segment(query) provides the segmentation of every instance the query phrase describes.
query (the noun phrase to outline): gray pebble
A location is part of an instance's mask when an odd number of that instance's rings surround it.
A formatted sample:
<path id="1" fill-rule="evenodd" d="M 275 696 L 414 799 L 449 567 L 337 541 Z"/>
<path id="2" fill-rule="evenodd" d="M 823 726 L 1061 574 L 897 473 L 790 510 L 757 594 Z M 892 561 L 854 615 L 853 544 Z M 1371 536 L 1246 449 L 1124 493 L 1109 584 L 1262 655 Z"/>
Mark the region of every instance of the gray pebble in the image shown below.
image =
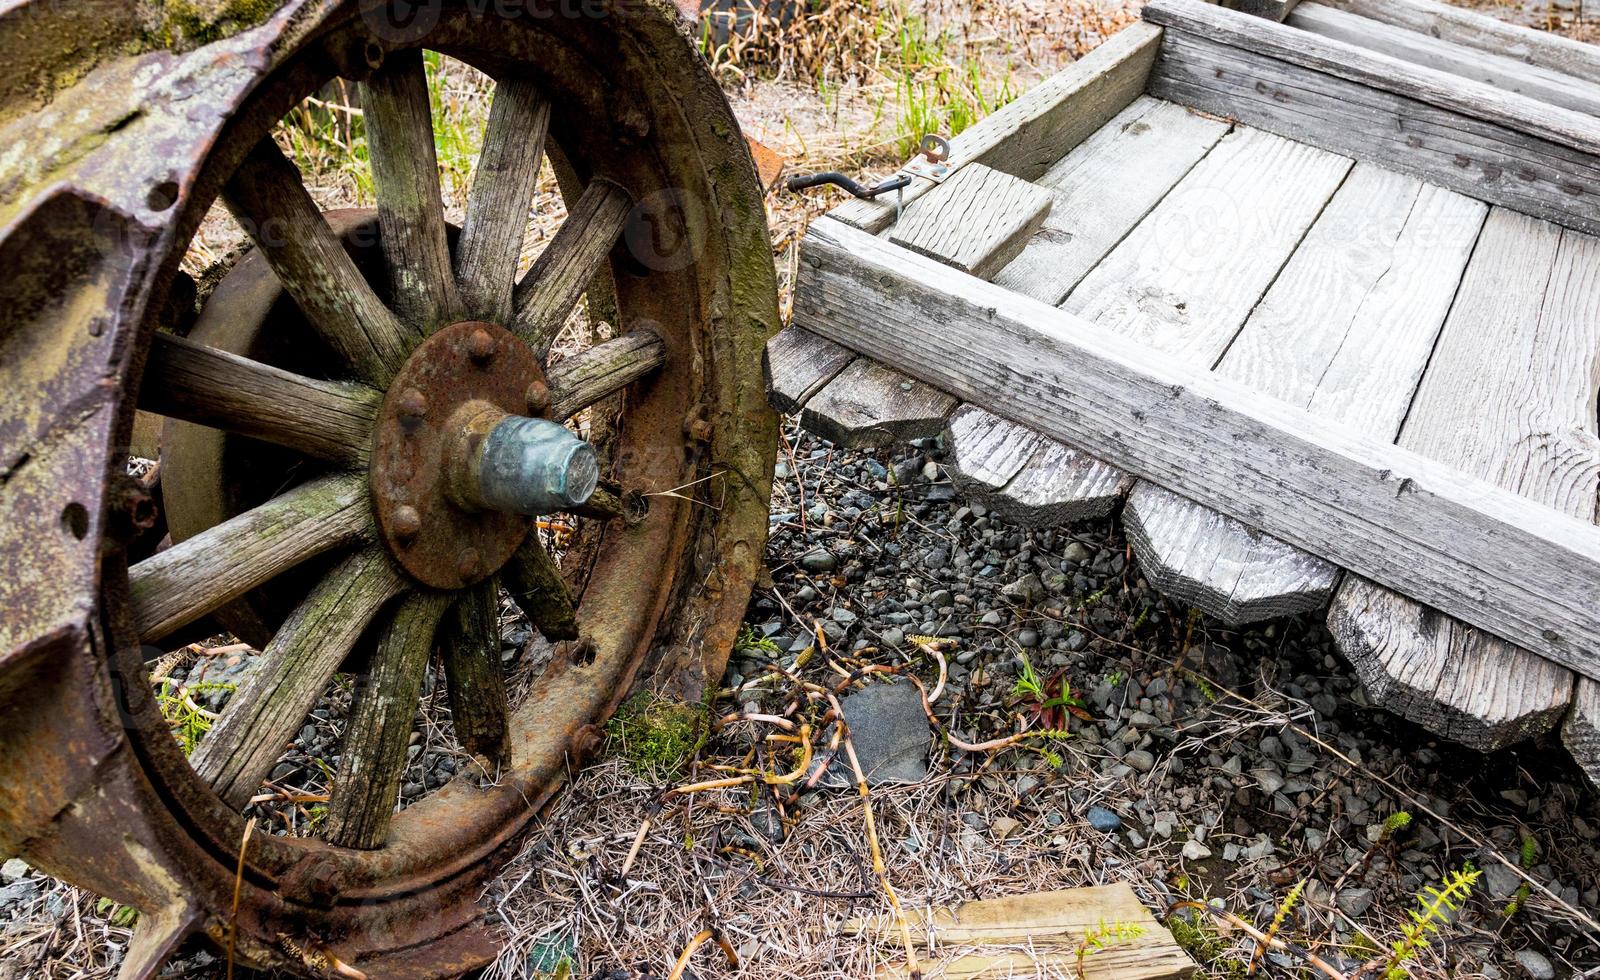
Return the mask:
<path id="1" fill-rule="evenodd" d="M 1515 958 L 1518 964 L 1532 980 L 1554 980 L 1556 973 L 1553 966 L 1547 957 L 1531 949 L 1525 949 L 1517 952 Z"/>
<path id="2" fill-rule="evenodd" d="M 1096 830 L 1109 833 L 1120 829 L 1122 825 L 1121 818 L 1111 810 L 1098 806 L 1090 806 L 1086 814 L 1086 818 L 1091 827 Z"/>

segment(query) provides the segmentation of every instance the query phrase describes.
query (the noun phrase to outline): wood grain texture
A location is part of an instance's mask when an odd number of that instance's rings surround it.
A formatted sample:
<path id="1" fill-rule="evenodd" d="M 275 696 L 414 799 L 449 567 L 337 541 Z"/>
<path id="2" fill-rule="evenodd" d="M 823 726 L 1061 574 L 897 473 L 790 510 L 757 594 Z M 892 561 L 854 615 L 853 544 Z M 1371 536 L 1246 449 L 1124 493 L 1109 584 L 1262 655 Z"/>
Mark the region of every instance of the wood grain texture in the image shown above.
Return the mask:
<path id="1" fill-rule="evenodd" d="M 548 370 L 547 377 L 552 399 L 551 418 L 565 419 L 660 368 L 666 361 L 667 353 L 664 341 L 650 329 L 640 329 L 594 346 L 555 363 Z"/>
<path id="2" fill-rule="evenodd" d="M 1239 128 L 1221 138 L 1213 148 L 1102 262 L 1087 275 L 1061 306 L 1065 311 L 1150 348 L 1202 368 L 1213 367 L 1353 165 L 1347 159 L 1258 130 Z"/>
<path id="3" fill-rule="evenodd" d="M 501 638 L 498 616 L 498 586 L 493 578 L 461 595 L 445 618 L 439 641 L 441 657 L 450 699 L 452 728 L 465 751 L 486 761 L 490 775 L 511 762 L 509 753 L 508 700 L 501 656 Z"/>
<path id="4" fill-rule="evenodd" d="M 1580 678 L 1568 717 L 1562 727 L 1563 742 L 1594 788 L 1600 791 L 1600 683 Z"/>
<path id="5" fill-rule="evenodd" d="M 1023 251 L 992 280 L 998 284 L 1053 305 L 1058 304 L 1228 131 L 1228 123 L 1196 114 L 1185 107 L 1141 96 L 1068 154 L 1037 181 L 1054 195 L 1054 206 Z"/>
<path id="6" fill-rule="evenodd" d="M 1137 344 L 1060 310 L 970 277 L 950 276 L 944 266 L 825 218 L 812 226 L 803 246 L 795 314 L 797 324 L 1014 421 L 1026 424 L 1160 485 L 1185 487 L 1192 499 L 1589 675 L 1600 674 L 1600 612 L 1589 599 L 1600 584 L 1600 529 L 1394 445 L 1387 445 Z M 985 351 L 982 357 L 951 357 L 962 350 Z"/>
<path id="7" fill-rule="evenodd" d="M 533 532 L 503 568 L 501 574 L 503 586 L 511 598 L 546 639 L 552 642 L 575 640 L 580 636 L 576 613 L 576 605 L 558 564 L 538 540 L 537 532 Z"/>
<path id="8" fill-rule="evenodd" d="M 1454 44 L 1514 59 L 1524 63 L 1600 84 L 1600 50 L 1593 45 L 1548 32 L 1505 22 L 1494 17 L 1432 0 L 1326 0 L 1329 6 L 1427 35 Z"/>
<path id="9" fill-rule="evenodd" d="M 1263 60 L 1279 60 L 1379 91 L 1387 92 L 1464 117 L 1487 121 L 1541 141 L 1546 141 L 1593 155 L 1600 147 L 1600 120 L 1444 72 L 1281 25 L 1252 20 L 1199 0 L 1152 0 L 1142 11 L 1146 20 L 1192 36 L 1201 37 L 1260 56 Z M 1151 82 L 1160 77 L 1165 51 Z"/>
<path id="10" fill-rule="evenodd" d="M 461 305 L 451 259 L 440 187 L 427 77 L 421 48 L 391 52 L 360 88 L 371 171 L 381 231 L 380 243 L 389 273 L 394 313 L 415 331 L 424 336 L 460 318 Z"/>
<path id="11" fill-rule="evenodd" d="M 857 358 L 806 404 L 801 415 L 802 427 L 844 448 L 881 447 L 920 438 L 932 438 L 944 430 L 945 421 L 958 404 L 954 398 L 937 389 L 866 358 Z"/>
<path id="12" fill-rule="evenodd" d="M 1285 31 L 1320 50 L 1311 67 L 1172 27 L 1163 38 L 1163 55 L 1151 83 L 1151 94 L 1391 169 L 1478 198 L 1591 232 L 1600 229 L 1600 217 L 1591 203 L 1600 192 L 1600 145 L 1591 131 L 1593 123 L 1568 110 L 1548 106 L 1466 80 L 1277 25 L 1249 19 L 1264 32 Z M 1561 119 L 1544 126 L 1528 123 L 1520 129 L 1494 118 L 1483 106 L 1442 107 L 1434 103 L 1459 99 L 1421 99 L 1421 85 L 1394 92 L 1377 84 L 1377 76 L 1405 77 L 1428 72 L 1427 95 L 1467 88 L 1486 90 L 1497 99 L 1525 103 L 1531 117 L 1560 113 Z M 1365 66 L 1359 79 L 1351 79 L 1335 70 L 1347 57 Z"/>
<path id="13" fill-rule="evenodd" d="M 155 334 L 140 387 L 140 409 L 257 438 L 302 452 L 314 458 L 347 465 L 361 465 L 367 460 L 381 393 L 361 384 L 313 380 L 256 361 L 167 334 Z"/>
<path id="14" fill-rule="evenodd" d="M 367 675 L 359 682 L 341 747 L 340 761 L 331 784 L 323 839 L 336 846 L 371 850 L 384 844 L 397 805 L 407 760 L 407 749 L 418 714 L 423 679 L 441 617 L 449 606 L 448 594 L 431 592 L 406 595 L 385 625 Z"/>
<path id="15" fill-rule="evenodd" d="M 1468 474 L 1580 518 L 1593 519 L 1600 486 L 1600 440 L 1596 440 L 1596 392 L 1600 385 L 1600 241 L 1497 207 L 1490 215 L 1399 438 L 1399 446 L 1456 466 Z M 1572 674 L 1509 642 L 1429 618 L 1437 615 L 1410 600 L 1363 583 L 1351 583 L 1336 600 L 1336 637 L 1377 702 L 1427 727 L 1482 749 L 1494 749 L 1548 730 L 1559 721 L 1572 694 Z"/>
<path id="16" fill-rule="evenodd" d="M 264 255 L 283 288 L 294 299 L 320 338 L 349 365 L 357 378 L 383 388 L 408 356 L 418 337 L 377 297 L 301 183 L 299 172 L 269 138 L 255 146 L 223 189 L 224 203 Z"/>
<path id="17" fill-rule="evenodd" d="M 347 545 L 371 534 L 374 527 L 365 475 L 342 474 L 318 478 L 136 564 L 129 571 L 130 601 L 135 626 L 143 642 L 154 642 L 309 559 Z"/>
<path id="18" fill-rule="evenodd" d="M 1382 440 L 1396 436 L 1445 318 L 1488 209 L 1479 202 L 1367 164 L 1356 165 L 1222 358 L 1217 374 Z M 1320 609 L 1327 603 L 1339 578 L 1336 566 L 1167 491 L 1143 488 L 1131 497 L 1125 515 L 1141 566 L 1154 585 L 1232 625 Z"/>
<path id="19" fill-rule="evenodd" d="M 1134 23 L 1042 83 L 952 138 L 950 163 L 958 169 L 974 162 L 1030 181 L 1036 178 L 1144 91 L 1159 47 L 1160 30 L 1144 23 Z M 883 231 L 896 219 L 894 200 L 851 200 L 829 212 L 838 221 L 875 233 Z M 918 177 L 903 193 L 903 202 L 910 203 L 939 185 Z"/>
<path id="20" fill-rule="evenodd" d="M 1300 4 L 1287 22 L 1291 26 L 1420 65 L 1466 78 L 1557 106 L 1592 115 L 1600 114 L 1600 85 L 1482 49 L 1465 46 L 1318 3 Z"/>
<path id="21" fill-rule="evenodd" d="M 925 947 L 969 947 L 927 971 L 929 976 L 996 977 L 1038 974 L 1040 966 L 1059 967 L 1061 975 L 1078 976 L 1076 950 L 1088 932 L 1110 922 L 1142 926 L 1142 935 L 1094 953 L 1084 960 L 1085 977 L 1107 980 L 1149 980 L 1190 977 L 1197 968 L 1126 883 L 1110 885 L 1024 894 L 964 903 L 957 908 L 908 909 L 906 914 L 913 941 Z M 899 934 L 890 916 L 845 921 L 840 930 L 847 935 L 864 935 L 891 943 Z M 902 976 L 905 968 L 890 967 L 879 975 Z M 1028 945 L 1027 955 L 1014 952 L 1018 944 Z"/>
<path id="22" fill-rule="evenodd" d="M 968 499 L 980 502 L 1007 520 L 1029 527 L 1044 527 L 1101 517 L 1110 512 L 1132 486 L 1132 479 L 1119 471 L 1032 430 L 996 416 L 974 405 L 965 405 L 950 418 L 946 434 L 950 453 L 948 464 L 956 489 Z"/>
<path id="23" fill-rule="evenodd" d="M 1027 181 L 975 163 L 960 170 L 939 187 L 911 204 L 889 233 L 895 243 L 987 280 L 1018 255 L 1049 212 L 1053 199 L 1047 191 Z"/>
<path id="24" fill-rule="evenodd" d="M 769 402 L 775 410 L 786 414 L 799 412 L 815 393 L 828 383 L 855 358 L 852 351 L 807 331 L 790 326 L 772 337 L 766 345 L 764 360 L 768 384 Z"/>
<path id="25" fill-rule="evenodd" d="M 513 312 L 512 296 L 549 123 L 551 106 L 532 81 L 509 77 L 498 80 L 473 181 L 456 256 L 456 278 L 467 315 L 495 323 L 508 323 Z"/>
<path id="26" fill-rule="evenodd" d="M 1234 626 L 1321 609 L 1329 600 L 1341 574 L 1335 565 L 1233 519 L 1152 484 L 1143 482 L 1136 484 L 1122 516 L 1124 527 L 1141 569 L 1152 586 L 1172 598 Z"/>
<path id="27" fill-rule="evenodd" d="M 591 182 L 571 209 L 562 226 L 517 286 L 512 297 L 515 314 L 511 329 L 526 340 L 543 359 L 566 322 L 577 301 L 605 265 L 625 227 L 634 203 L 624 189 L 609 180 L 597 179 Z"/>
<path id="28" fill-rule="evenodd" d="M 369 548 L 345 558 L 318 583 L 274 635 L 259 664 L 234 693 L 217 723 L 200 743 L 190 760 L 196 772 L 232 807 L 243 809 L 291 742 L 334 675 L 381 607 L 405 588 L 402 575 L 382 548 Z"/>

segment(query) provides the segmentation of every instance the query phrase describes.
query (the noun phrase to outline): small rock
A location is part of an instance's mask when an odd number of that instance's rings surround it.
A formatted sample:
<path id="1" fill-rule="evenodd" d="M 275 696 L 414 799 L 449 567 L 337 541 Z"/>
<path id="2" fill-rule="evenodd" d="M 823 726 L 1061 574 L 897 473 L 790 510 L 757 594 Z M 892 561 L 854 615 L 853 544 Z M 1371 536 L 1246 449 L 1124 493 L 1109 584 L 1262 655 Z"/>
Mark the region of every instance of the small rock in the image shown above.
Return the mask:
<path id="1" fill-rule="evenodd" d="M 992 823 L 991 828 L 997 840 L 1003 841 L 1013 834 L 1020 826 L 1019 822 L 1009 817 L 1000 817 Z"/>
<path id="2" fill-rule="evenodd" d="M 1124 763 L 1142 773 L 1148 773 L 1153 769 L 1156 761 L 1154 755 L 1146 750 L 1139 749 L 1128 752 L 1123 758 Z"/>
<path id="3" fill-rule="evenodd" d="M 1484 881 L 1491 898 L 1498 902 L 1507 901 L 1515 894 L 1522 883 L 1521 878 L 1509 868 L 1497 861 L 1489 861 L 1484 868 Z"/>
<path id="4" fill-rule="evenodd" d="M 1553 966 L 1547 957 L 1533 950 L 1526 949 L 1516 952 L 1515 957 L 1518 964 L 1528 976 L 1534 980 L 1554 980 L 1556 973 Z"/>
<path id="5" fill-rule="evenodd" d="M 1092 806 L 1087 810 L 1086 818 L 1091 827 L 1096 830 L 1107 833 L 1114 832 L 1122 826 L 1121 818 L 1114 812 L 1099 806 Z"/>
<path id="6" fill-rule="evenodd" d="M 1002 594 L 1026 605 L 1032 605 L 1046 596 L 1046 591 L 1039 577 L 1031 573 L 1002 588 Z"/>
<path id="7" fill-rule="evenodd" d="M 1286 780 L 1273 768 L 1254 769 L 1251 774 L 1255 778 L 1263 793 L 1270 795 L 1274 794 L 1284 787 Z"/>
<path id="8" fill-rule="evenodd" d="M 808 572 L 815 574 L 828 572 L 834 570 L 837 566 L 837 560 L 833 554 L 824 548 L 819 548 L 805 554 L 800 560 L 801 567 Z"/>
<path id="9" fill-rule="evenodd" d="M 0 879 L 9 884 L 27 876 L 30 869 L 28 864 L 20 858 L 12 858 L 0 866 Z"/>
<path id="10" fill-rule="evenodd" d="M 1024 629 L 1018 632 L 1017 639 L 1019 645 L 1029 649 L 1038 647 L 1040 640 L 1039 634 L 1036 630 L 1030 629 Z"/>
<path id="11" fill-rule="evenodd" d="M 1210 857 L 1212 853 L 1210 848 L 1196 840 L 1190 840 L 1184 846 L 1182 850 L 1183 859 L 1194 861 L 1202 860 Z"/>
<path id="12" fill-rule="evenodd" d="M 886 647 L 897 648 L 905 644 L 905 636 L 904 631 L 898 628 L 890 628 L 883 631 L 880 637 L 882 644 Z"/>
<path id="13" fill-rule="evenodd" d="M 938 570 L 948 567 L 950 560 L 949 553 L 941 548 L 933 548 L 924 553 L 922 560 L 922 567 L 932 570 Z"/>
<path id="14" fill-rule="evenodd" d="M 1372 889 L 1366 888 L 1347 888 L 1340 891 L 1336 899 L 1337 906 L 1347 915 L 1353 918 L 1363 915 L 1373 904 L 1374 897 Z"/>

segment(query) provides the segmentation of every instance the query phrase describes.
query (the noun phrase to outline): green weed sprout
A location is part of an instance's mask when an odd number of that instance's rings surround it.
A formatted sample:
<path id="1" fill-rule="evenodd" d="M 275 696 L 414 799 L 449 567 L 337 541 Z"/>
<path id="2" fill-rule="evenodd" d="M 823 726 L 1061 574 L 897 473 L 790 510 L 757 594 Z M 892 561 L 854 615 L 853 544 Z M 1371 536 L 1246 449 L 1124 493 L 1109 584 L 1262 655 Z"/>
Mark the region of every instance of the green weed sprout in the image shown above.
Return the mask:
<path id="1" fill-rule="evenodd" d="M 1408 911 L 1411 921 L 1401 929 L 1401 938 L 1395 941 L 1387 958 L 1385 980 L 1407 980 L 1411 974 L 1408 966 L 1439 932 L 1441 925 L 1448 922 L 1450 914 L 1458 910 L 1469 897 L 1483 872 L 1469 864 L 1461 869 L 1448 874 L 1442 883 L 1442 887 L 1426 886 L 1417 897 L 1418 908 Z"/>
<path id="2" fill-rule="evenodd" d="M 1102 920 L 1098 927 L 1089 931 L 1078 945 L 1076 951 L 1076 971 L 1078 980 L 1085 980 L 1085 964 L 1087 957 L 1115 945 L 1132 941 L 1144 935 L 1145 927 L 1137 924 L 1117 921 L 1108 925 Z"/>

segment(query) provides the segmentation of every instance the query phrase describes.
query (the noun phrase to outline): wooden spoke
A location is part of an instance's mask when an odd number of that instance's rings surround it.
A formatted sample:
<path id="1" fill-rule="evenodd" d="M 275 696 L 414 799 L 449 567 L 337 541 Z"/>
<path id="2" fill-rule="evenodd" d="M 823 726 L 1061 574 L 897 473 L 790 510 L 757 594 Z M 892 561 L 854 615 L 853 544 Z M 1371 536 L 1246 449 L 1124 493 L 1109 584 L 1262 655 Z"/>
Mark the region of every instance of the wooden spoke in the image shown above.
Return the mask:
<path id="1" fill-rule="evenodd" d="M 492 579 L 464 594 L 446 617 L 440 643 L 443 663 L 449 692 L 454 730 L 461 745 L 471 754 L 483 757 L 493 766 L 509 763 L 508 748 L 509 737 L 507 695 L 500 657 L 500 637 L 498 617 L 498 588 Z"/>
<path id="2" fill-rule="evenodd" d="M 260 439 L 336 463 L 356 465 L 365 463 L 382 394 L 360 384 L 313 380 L 260 362 L 169 335 L 155 334 L 140 391 L 140 409 Z"/>
<path id="3" fill-rule="evenodd" d="M 514 296 L 515 319 L 512 327 L 543 359 L 577 301 L 607 259 L 624 228 L 633 203 L 621 186 L 601 178 L 591 182 L 577 202 L 573 205 L 564 224 L 516 289 Z"/>
<path id="4" fill-rule="evenodd" d="M 402 577 L 383 550 L 371 547 L 346 558 L 319 583 L 286 621 L 263 652 L 263 661 L 234 694 L 220 719 L 192 754 L 191 764 L 228 804 L 242 809 L 262 783 L 325 690 L 331 678 L 382 605 L 404 589 Z"/>
<path id="5" fill-rule="evenodd" d="M 331 788 L 325 839 L 336 846 L 372 849 L 384 844 L 396 806 L 407 759 L 407 749 L 418 707 L 424 674 L 440 620 L 450 601 L 447 593 L 428 592 L 410 595 L 402 602 L 384 632 L 364 683 L 359 687 L 343 743 L 341 760 Z"/>
<path id="6" fill-rule="evenodd" d="M 550 117 L 550 104 L 530 81 L 511 78 L 498 82 L 474 179 L 458 249 L 456 265 L 458 285 L 467 314 L 495 323 L 509 323 L 512 313 L 512 294 Z"/>
<path id="7" fill-rule="evenodd" d="M 316 479 L 135 565 L 129 571 L 131 603 L 135 626 L 143 642 L 156 641 L 305 561 L 372 533 L 373 525 L 366 482 L 362 476 L 341 474 Z"/>
<path id="8" fill-rule="evenodd" d="M 534 531 L 503 569 L 504 584 L 511 597 L 545 638 L 551 641 L 574 640 L 579 637 L 575 608 L 570 592 L 557 564 L 538 540 Z"/>
<path id="9" fill-rule="evenodd" d="M 618 391 L 664 364 L 666 359 L 665 343 L 652 331 L 640 330 L 598 345 L 553 365 L 547 372 L 552 398 L 551 418 L 565 419 L 586 407 Z"/>
<path id="10" fill-rule="evenodd" d="M 380 222 L 382 247 L 390 273 L 394 307 L 402 320 L 425 335 L 454 320 L 460 307 L 448 245 L 425 68 L 420 48 L 391 54 L 380 68 L 361 86 L 367 136 Z"/>
<path id="11" fill-rule="evenodd" d="M 224 201 L 263 253 L 284 289 L 292 296 L 325 342 L 347 362 L 359 378 L 383 388 L 409 353 L 415 340 L 367 283 L 301 183 L 299 173 L 269 138 L 256 145 L 224 189 Z"/>

